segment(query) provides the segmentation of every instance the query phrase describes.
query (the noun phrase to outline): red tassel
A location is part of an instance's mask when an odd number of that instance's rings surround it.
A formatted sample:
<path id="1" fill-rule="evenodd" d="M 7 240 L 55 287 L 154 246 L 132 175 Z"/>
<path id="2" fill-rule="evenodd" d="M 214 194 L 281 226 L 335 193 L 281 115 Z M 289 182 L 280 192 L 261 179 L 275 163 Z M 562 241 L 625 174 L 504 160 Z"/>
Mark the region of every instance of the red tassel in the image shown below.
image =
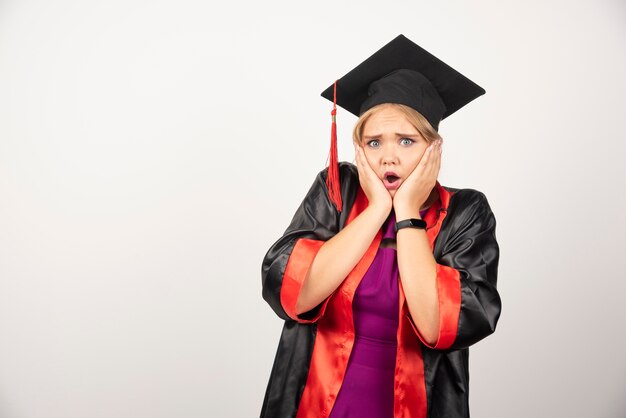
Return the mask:
<path id="1" fill-rule="evenodd" d="M 336 112 L 337 114 L 336 103 L 336 91 L 337 81 L 335 81 L 334 86 L 333 108 L 331 112 L 332 119 L 331 130 L 331 145 L 330 149 L 328 173 L 326 183 L 330 199 L 340 213 L 342 210 L 342 201 L 340 187 L 339 166 L 338 162 L 337 139 Z"/>

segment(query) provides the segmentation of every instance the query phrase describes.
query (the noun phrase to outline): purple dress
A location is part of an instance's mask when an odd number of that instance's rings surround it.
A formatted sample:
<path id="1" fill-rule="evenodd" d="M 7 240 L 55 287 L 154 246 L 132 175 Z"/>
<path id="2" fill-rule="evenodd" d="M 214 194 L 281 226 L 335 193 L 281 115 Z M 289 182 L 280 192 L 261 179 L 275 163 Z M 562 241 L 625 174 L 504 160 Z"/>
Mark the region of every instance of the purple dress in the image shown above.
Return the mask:
<path id="1" fill-rule="evenodd" d="M 398 266 L 395 247 L 379 248 L 371 265 L 359 284 L 353 299 L 353 313 L 355 329 L 355 340 L 343 382 L 329 418 L 392 418 L 394 413 L 394 376 L 397 345 L 397 333 L 399 314 Z M 390 238 L 395 239 L 395 215 L 393 211 L 383 226 L 383 239 Z M 427 210 L 419 212 L 423 218 Z"/>

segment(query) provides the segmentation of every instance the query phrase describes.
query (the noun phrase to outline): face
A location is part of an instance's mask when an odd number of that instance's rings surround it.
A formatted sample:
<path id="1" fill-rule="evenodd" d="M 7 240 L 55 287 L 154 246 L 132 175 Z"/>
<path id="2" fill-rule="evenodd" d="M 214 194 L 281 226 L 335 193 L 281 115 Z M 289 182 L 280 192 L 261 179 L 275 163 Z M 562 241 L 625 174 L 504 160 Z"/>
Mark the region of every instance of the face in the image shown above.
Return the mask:
<path id="1" fill-rule="evenodd" d="M 429 144 L 412 124 L 406 118 L 401 112 L 392 107 L 384 107 L 370 117 L 365 123 L 362 136 L 364 153 L 370 165 L 389 191 L 392 197 L 400 186 L 417 166 Z"/>

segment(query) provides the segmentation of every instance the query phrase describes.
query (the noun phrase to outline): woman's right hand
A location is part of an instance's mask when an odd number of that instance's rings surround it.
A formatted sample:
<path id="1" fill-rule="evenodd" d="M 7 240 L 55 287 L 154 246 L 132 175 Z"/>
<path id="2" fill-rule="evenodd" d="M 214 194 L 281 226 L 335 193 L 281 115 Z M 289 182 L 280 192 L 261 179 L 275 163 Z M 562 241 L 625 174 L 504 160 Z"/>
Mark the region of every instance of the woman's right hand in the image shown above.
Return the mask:
<path id="1" fill-rule="evenodd" d="M 383 210 L 386 210 L 387 215 L 390 213 L 393 205 L 393 201 L 389 192 L 369 164 L 365 155 L 363 148 L 355 143 L 355 158 L 361 187 L 366 195 L 370 205 L 379 207 Z"/>

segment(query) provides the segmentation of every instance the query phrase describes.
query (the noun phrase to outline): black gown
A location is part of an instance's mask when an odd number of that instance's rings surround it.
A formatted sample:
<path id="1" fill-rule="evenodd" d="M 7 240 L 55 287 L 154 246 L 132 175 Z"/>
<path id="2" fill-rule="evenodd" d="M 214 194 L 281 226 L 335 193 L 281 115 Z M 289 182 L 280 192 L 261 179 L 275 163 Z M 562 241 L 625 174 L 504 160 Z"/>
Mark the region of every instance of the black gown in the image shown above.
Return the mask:
<path id="1" fill-rule="evenodd" d="M 396 416 L 439 418 L 469 418 L 469 382 L 468 347 L 494 332 L 501 312 L 501 301 L 496 287 L 499 250 L 495 235 L 496 220 L 483 193 L 475 190 L 441 187 L 441 192 L 449 197 L 447 204 L 437 209 L 437 215 L 445 214 L 433 244 L 433 254 L 438 264 L 456 273 L 459 299 L 454 325 L 455 335 L 444 345 L 430 346 L 416 337 L 409 343 L 419 345 L 424 393 L 423 405 L 403 405 L 405 413 L 396 411 Z M 299 240 L 324 243 L 345 226 L 351 213 L 362 198 L 356 167 L 348 163 L 340 163 L 341 190 L 344 207 L 342 212 L 338 212 L 329 199 L 325 184 L 327 169 L 320 172 L 282 237 L 269 249 L 262 263 L 263 297 L 277 314 L 285 321 L 261 411 L 261 417 L 281 418 L 290 417 L 327 416 L 331 410 L 313 413 L 299 408 L 307 384 L 312 385 L 309 373 L 320 322 L 329 300 L 340 297 L 337 291 L 322 304 L 310 312 L 296 317 L 286 309 L 283 282 L 290 258 L 295 258 L 294 249 Z M 401 403 L 404 397 L 397 394 L 397 403 Z"/>

